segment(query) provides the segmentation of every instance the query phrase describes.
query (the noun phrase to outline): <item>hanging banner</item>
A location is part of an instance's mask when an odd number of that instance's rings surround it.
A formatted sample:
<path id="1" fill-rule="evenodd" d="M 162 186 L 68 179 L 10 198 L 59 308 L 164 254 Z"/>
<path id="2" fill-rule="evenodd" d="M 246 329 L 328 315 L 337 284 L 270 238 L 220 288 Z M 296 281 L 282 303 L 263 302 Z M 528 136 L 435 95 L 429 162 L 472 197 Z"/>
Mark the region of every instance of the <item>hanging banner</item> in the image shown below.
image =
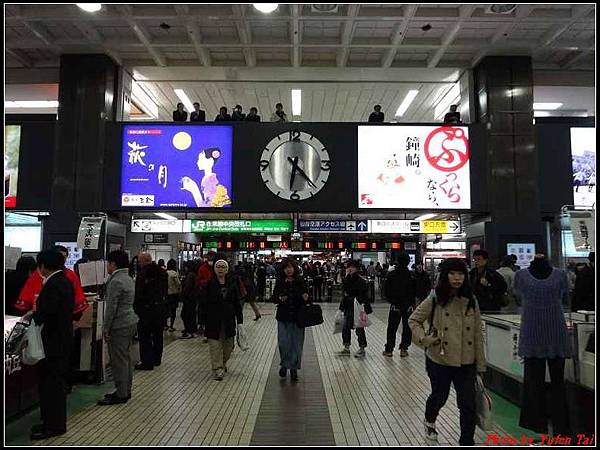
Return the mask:
<path id="1" fill-rule="evenodd" d="M 97 250 L 99 247 L 99 241 L 104 218 L 90 217 L 83 217 L 78 232 L 77 247 L 83 250 Z"/>
<path id="2" fill-rule="evenodd" d="M 595 251 L 595 211 L 568 211 L 569 218 L 575 249 L 578 251 Z"/>

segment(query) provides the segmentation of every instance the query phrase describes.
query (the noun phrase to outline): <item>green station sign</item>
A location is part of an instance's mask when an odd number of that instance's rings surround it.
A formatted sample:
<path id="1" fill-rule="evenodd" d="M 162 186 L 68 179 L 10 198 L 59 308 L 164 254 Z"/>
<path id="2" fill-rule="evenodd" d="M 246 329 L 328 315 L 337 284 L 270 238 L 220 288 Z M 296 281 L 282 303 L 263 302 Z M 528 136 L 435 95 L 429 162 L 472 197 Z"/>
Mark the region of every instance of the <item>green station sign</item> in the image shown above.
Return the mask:
<path id="1" fill-rule="evenodd" d="M 194 233 L 289 233 L 293 232 L 293 224 L 291 220 L 191 220 L 191 231 Z"/>

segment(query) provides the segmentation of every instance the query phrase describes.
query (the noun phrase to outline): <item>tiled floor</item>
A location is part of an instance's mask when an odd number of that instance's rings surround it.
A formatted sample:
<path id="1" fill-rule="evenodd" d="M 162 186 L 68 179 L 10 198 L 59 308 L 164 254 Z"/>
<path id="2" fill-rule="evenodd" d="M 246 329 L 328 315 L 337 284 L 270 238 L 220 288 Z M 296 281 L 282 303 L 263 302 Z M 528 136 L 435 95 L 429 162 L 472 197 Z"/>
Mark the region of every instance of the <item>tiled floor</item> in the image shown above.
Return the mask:
<path id="1" fill-rule="evenodd" d="M 252 321 L 253 315 L 249 307 L 244 314 L 250 349 L 244 353 L 236 346 L 225 381 L 213 381 L 210 368 L 208 346 L 199 339 L 174 341 L 166 347 L 162 366 L 150 372 L 135 372 L 133 399 L 126 404 L 107 407 L 88 406 L 69 418 L 67 435 L 39 443 L 43 445 L 372 445 L 422 445 L 422 421 L 425 401 L 430 387 L 425 373 L 423 352 L 412 346 L 409 357 L 388 359 L 381 355 L 385 340 L 387 309 L 382 303 L 375 306 L 376 314 L 371 316 L 373 323 L 367 330 L 368 343 L 367 356 L 361 360 L 348 356 L 338 356 L 334 353 L 341 348 L 341 335 L 332 335 L 333 318 L 338 305 L 334 304 L 322 304 L 326 321 L 323 325 L 307 330 L 303 367 L 298 385 L 293 385 L 289 380 L 281 382 L 277 374 L 279 358 L 276 339 L 276 323 L 272 305 L 260 304 L 264 317 L 258 322 Z M 441 444 L 458 445 L 458 413 L 454 391 L 437 420 Z M 485 442 L 484 434 L 478 430 L 475 442 Z M 112 390 L 112 385 L 106 384 L 106 392 Z M 353 334 L 353 351 L 357 348 Z"/>
<path id="2" fill-rule="evenodd" d="M 306 333 L 302 363 L 302 368 L 299 372 L 300 382 L 296 383 L 290 380 L 289 373 L 285 379 L 280 378 L 278 374 L 280 358 L 279 351 L 275 352 L 269 377 L 254 430 L 251 445 L 256 446 L 279 445 L 335 445 L 326 397 L 319 368 L 312 330 L 308 328 Z"/>
<path id="3" fill-rule="evenodd" d="M 397 350 L 393 359 L 381 356 L 385 344 L 387 322 L 380 319 L 387 316 L 388 306 L 381 304 L 374 306 L 375 314 L 371 315 L 372 325 L 367 328 L 367 355 L 363 360 L 349 356 L 339 356 L 335 353 L 342 348 L 341 334 L 332 335 L 333 321 L 337 305 L 323 305 L 326 320 L 322 326 L 315 328 L 315 340 L 335 437 L 336 445 L 422 445 L 422 423 L 424 415 L 424 405 L 431 386 L 425 372 L 425 359 L 423 351 L 414 346 L 410 348 L 408 358 L 400 358 Z M 455 393 L 451 389 L 451 394 L 437 421 L 440 445 L 458 445 L 459 425 Z M 476 442 L 483 443 L 487 435 L 477 429 L 475 438 Z M 352 351 L 359 349 L 354 331 L 352 337 Z"/>

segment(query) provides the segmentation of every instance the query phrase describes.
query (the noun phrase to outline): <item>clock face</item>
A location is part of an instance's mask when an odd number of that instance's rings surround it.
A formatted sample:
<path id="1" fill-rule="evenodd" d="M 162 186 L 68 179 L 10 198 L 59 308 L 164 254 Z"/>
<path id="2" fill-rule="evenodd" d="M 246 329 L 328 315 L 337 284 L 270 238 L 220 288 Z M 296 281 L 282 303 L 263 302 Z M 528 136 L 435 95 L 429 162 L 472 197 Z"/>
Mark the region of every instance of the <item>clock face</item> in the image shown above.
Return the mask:
<path id="1" fill-rule="evenodd" d="M 274 194 L 283 199 L 297 201 L 306 199 L 316 195 L 326 184 L 331 170 L 331 162 L 326 148 L 316 137 L 304 132 L 296 131 L 288 131 L 277 136 L 269 142 L 263 151 L 260 162 L 260 172 L 264 183 Z"/>

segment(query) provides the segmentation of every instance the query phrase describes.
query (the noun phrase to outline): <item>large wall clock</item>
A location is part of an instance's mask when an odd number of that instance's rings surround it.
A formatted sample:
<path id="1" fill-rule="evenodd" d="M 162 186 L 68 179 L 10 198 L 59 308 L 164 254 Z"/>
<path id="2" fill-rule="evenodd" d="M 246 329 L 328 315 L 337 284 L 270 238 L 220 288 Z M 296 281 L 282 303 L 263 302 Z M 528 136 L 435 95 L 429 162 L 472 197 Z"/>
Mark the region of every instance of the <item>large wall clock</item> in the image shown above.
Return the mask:
<path id="1" fill-rule="evenodd" d="M 263 182 L 272 193 L 283 199 L 294 201 L 304 200 L 314 196 L 326 185 L 331 169 L 331 162 L 326 147 L 314 136 L 305 132 L 295 131 L 289 131 L 278 135 L 269 142 L 262 153 L 259 165 Z"/>

